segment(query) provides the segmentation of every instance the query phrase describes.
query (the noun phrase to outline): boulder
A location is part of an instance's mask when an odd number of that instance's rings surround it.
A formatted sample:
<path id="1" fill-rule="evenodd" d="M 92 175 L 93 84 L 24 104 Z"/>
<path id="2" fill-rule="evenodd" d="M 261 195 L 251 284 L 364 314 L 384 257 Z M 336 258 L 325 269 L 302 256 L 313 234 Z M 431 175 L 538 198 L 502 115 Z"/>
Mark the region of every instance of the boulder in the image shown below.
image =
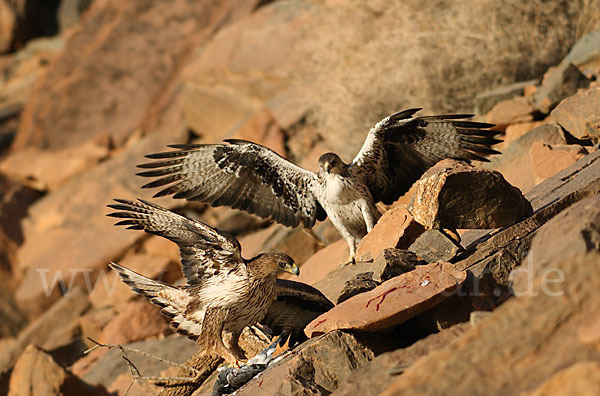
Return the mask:
<path id="1" fill-rule="evenodd" d="M 416 394 L 421 395 L 458 394 L 465 395 L 513 395 L 534 389 L 566 367 L 589 360 L 600 361 L 600 355 L 591 345 L 582 343 L 578 338 L 578 330 L 600 315 L 600 306 L 596 303 L 600 297 L 600 272 L 589 270 L 597 266 L 600 254 L 595 253 L 565 261 L 557 260 L 553 264 L 564 273 L 564 281 L 551 286 L 551 293 L 545 293 L 542 276 L 534 279 L 534 294 L 511 299 L 494 311 L 491 316 L 446 347 L 433 351 L 412 365 L 380 395 Z M 495 375 L 482 375 L 481 367 Z"/>
<path id="2" fill-rule="evenodd" d="M 388 248 L 383 250 L 373 263 L 372 267 L 373 275 L 373 279 L 380 282 L 386 281 L 392 278 L 414 270 L 417 265 L 425 264 L 425 262 L 421 261 L 413 251 L 392 248 Z"/>
<path id="3" fill-rule="evenodd" d="M 561 278 L 560 274 L 552 267 L 552 263 L 581 255 L 591 251 L 600 251 L 600 195 L 596 194 L 581 201 L 562 211 L 542 226 L 537 232 L 531 243 L 528 253 L 520 267 L 515 268 L 511 274 L 513 292 L 518 295 L 531 292 L 532 280 L 543 276 L 549 279 Z"/>
<path id="4" fill-rule="evenodd" d="M 393 208 L 383 214 L 374 227 L 360 242 L 357 251 L 358 259 L 362 261 L 371 261 L 379 255 L 385 248 L 393 248 L 406 249 L 426 230 L 414 218 L 404 205 Z"/>
<path id="5" fill-rule="evenodd" d="M 476 310 L 491 310 L 511 296 L 509 274 L 513 269 L 521 264 L 527 255 L 534 237 L 539 228 L 560 212 L 574 203 L 600 192 L 600 152 L 594 152 L 539 185 L 526 194 L 526 198 L 531 202 L 534 212 L 532 216 L 508 228 L 501 230 L 469 231 L 463 234 L 462 239 L 465 253 L 460 256 L 456 263 L 457 268 L 467 270 L 474 276 L 461 288 L 462 296 L 468 298 L 461 303 L 470 306 Z"/>
<path id="6" fill-rule="evenodd" d="M 328 276 L 328 274 L 336 269 L 348 260 L 349 255 L 347 243 L 343 240 L 339 240 L 331 244 L 320 250 L 313 255 L 305 262 L 300 266 L 300 273 L 298 277 L 290 275 L 281 276 L 281 278 L 286 278 L 313 285 Z M 335 301 L 336 295 L 333 299 L 326 294 L 329 299 Z"/>
<path id="7" fill-rule="evenodd" d="M 448 263 L 437 263 L 419 266 L 414 270 L 391 279 L 372 290 L 355 296 L 345 301 L 313 320 L 305 329 L 307 336 L 312 337 L 337 329 L 344 329 L 364 331 L 375 331 L 389 328 L 399 324 L 432 307 L 450 295 L 466 278 L 466 273 L 455 269 L 453 265 Z"/>
<path id="8" fill-rule="evenodd" d="M 508 147 L 502 150 L 502 154 L 493 156 L 489 158 L 490 162 L 481 165 L 482 167 L 495 170 L 501 173 L 508 183 L 519 188 L 524 194 L 537 185 L 537 177 L 533 170 L 531 154 L 531 147 L 536 142 L 555 145 L 568 143 L 560 126 L 554 123 L 546 123 L 531 130 L 519 138 L 510 143 Z"/>
<path id="9" fill-rule="evenodd" d="M 377 396 L 383 391 L 401 374 L 419 359 L 426 355 L 432 351 L 445 347 L 453 342 L 468 330 L 468 325 L 464 324 L 460 324 L 430 335 L 418 341 L 411 346 L 382 354 L 361 366 L 338 387 L 330 396 L 351 396 L 359 394 L 365 396 Z"/>
<path id="10" fill-rule="evenodd" d="M 347 283 L 352 281 L 357 275 L 371 271 L 371 263 L 367 262 L 356 262 L 358 263 L 340 266 L 338 265 L 318 281 L 313 284 L 313 286 L 323 293 L 330 301 L 338 301 Z"/>
<path id="11" fill-rule="evenodd" d="M 543 143 L 538 141 L 533 143 L 530 154 L 534 173 L 536 177 L 535 181 L 538 184 L 562 170 L 572 165 L 589 153 L 585 148 L 579 145 L 572 144 L 568 145 L 558 144 L 555 145 Z"/>
<path id="12" fill-rule="evenodd" d="M 272 365 L 259 376 L 253 379 L 237 391 L 237 395 L 241 396 L 252 395 L 279 395 L 283 396 L 320 395 L 333 392 L 353 371 L 373 358 L 373 352 L 359 342 L 353 335 L 338 331 L 334 331 L 328 334 L 307 341 L 296 350 L 278 362 Z"/>
<path id="13" fill-rule="evenodd" d="M 18 335 L 15 342 L 0 355 L 0 373 L 10 368 L 28 345 L 33 343 L 47 350 L 51 350 L 70 343 L 76 336 L 79 333 L 78 322 L 79 317 L 90 307 L 90 302 L 86 294 L 79 288 L 74 288 L 70 293 L 59 300 L 49 309 L 42 315 L 34 321 L 28 324 Z"/>
<path id="14" fill-rule="evenodd" d="M 540 87 L 533 97 L 533 101 L 537 110 L 547 115 L 560 101 L 576 93 L 578 89 L 589 87 L 590 81 L 577 67 L 570 63 L 566 63 L 564 60 L 557 66 L 549 69 L 544 76 Z"/>
<path id="15" fill-rule="evenodd" d="M 508 125 L 516 123 L 528 122 L 533 121 L 534 117 L 533 115 L 535 110 L 534 107 L 527 98 L 521 96 L 511 99 L 505 100 L 498 103 L 486 114 L 485 118 L 486 122 L 495 124 L 494 130 L 505 130 Z"/>
<path id="16" fill-rule="evenodd" d="M 415 241 L 408 249 L 409 251 L 413 252 L 421 259 L 428 263 L 437 262 L 437 261 L 448 262 L 463 251 L 462 245 L 440 230 L 435 229 L 433 230 L 428 230 L 420 236 Z"/>
<path id="17" fill-rule="evenodd" d="M 11 49 L 14 37 L 14 29 L 16 22 L 16 16 L 13 9 L 6 0 L 0 0 L 0 54 L 7 52 Z"/>
<path id="18" fill-rule="evenodd" d="M 527 133 L 531 130 L 545 123 L 545 121 L 532 121 L 528 122 L 523 122 L 511 124 L 506 127 L 505 132 L 503 138 L 503 142 L 498 145 L 499 151 L 503 151 L 510 146 L 511 143 Z"/>
<path id="19" fill-rule="evenodd" d="M 488 113 L 496 104 L 502 101 L 507 101 L 520 96 L 524 96 L 524 91 L 526 87 L 535 86 L 538 80 L 530 80 L 528 81 L 518 82 L 511 84 L 502 86 L 486 91 L 475 96 L 474 103 L 475 110 L 474 113 L 479 115 Z"/>
<path id="20" fill-rule="evenodd" d="M 600 111 L 597 104 L 600 100 L 600 83 L 593 86 L 563 100 L 550 114 L 551 119 L 567 131 L 571 135 L 578 139 L 600 138 Z"/>
<path id="21" fill-rule="evenodd" d="M 100 396 L 108 395 L 105 389 L 98 387 L 94 387 L 75 377 L 54 361 L 50 355 L 34 345 L 29 345 L 17 362 L 11 376 L 9 386 L 8 396 L 45 396 L 68 395 L 81 395 Z"/>
<path id="22" fill-rule="evenodd" d="M 373 272 L 366 272 L 364 273 L 360 273 L 356 275 L 345 283 L 342 290 L 339 295 L 336 304 L 339 304 L 344 301 L 354 296 L 371 290 L 378 286 L 380 282 L 373 280 Z"/>
<path id="23" fill-rule="evenodd" d="M 496 228 L 509 226 L 532 214 L 532 208 L 519 189 L 509 184 L 499 172 L 473 166 L 463 162 L 448 159 L 441 161 L 425 172 L 418 182 L 415 198 L 408 208 L 416 221 L 428 229 L 446 228 L 451 229 L 463 229 L 467 228 L 484 229 Z"/>

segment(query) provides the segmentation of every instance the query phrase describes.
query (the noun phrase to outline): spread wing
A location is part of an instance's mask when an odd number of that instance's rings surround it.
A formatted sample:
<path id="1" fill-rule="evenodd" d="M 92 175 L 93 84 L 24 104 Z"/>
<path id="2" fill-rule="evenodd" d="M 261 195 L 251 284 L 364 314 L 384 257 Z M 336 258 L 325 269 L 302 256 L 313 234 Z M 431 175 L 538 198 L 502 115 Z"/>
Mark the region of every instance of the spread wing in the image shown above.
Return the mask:
<path id="1" fill-rule="evenodd" d="M 350 170 L 353 176 L 361 178 L 369 187 L 375 201 L 382 201 L 387 204 L 391 204 L 409 189 L 427 169 L 439 161 L 448 158 L 464 160 L 488 161 L 484 156 L 499 153 L 489 147 L 502 141 L 494 137 L 500 132 L 487 129 L 495 125 L 465 120 L 473 116 L 468 114 L 463 114 L 428 116 L 413 118 L 413 114 L 421 109 L 409 109 L 384 118 L 371 129 L 362 148 L 351 164 Z"/>
<path id="2" fill-rule="evenodd" d="M 200 285 L 207 279 L 221 273 L 229 273 L 243 264 L 240 245 L 237 239 L 226 233 L 216 230 L 201 222 L 191 220 L 152 203 L 142 200 L 134 201 L 115 199 L 116 203 L 107 206 L 118 211 L 107 214 L 109 216 L 124 219 L 114 225 L 126 225 L 128 229 L 141 230 L 164 237 L 174 242 L 179 246 L 182 265 L 182 270 L 190 285 Z"/>
<path id="3" fill-rule="evenodd" d="M 154 196 L 161 196 L 174 194 L 174 198 L 185 198 L 209 203 L 213 206 L 228 206 L 255 214 L 264 218 L 269 217 L 282 224 L 293 227 L 301 223 L 306 227 L 312 227 L 316 220 L 324 220 L 326 215 L 323 209 L 317 201 L 314 194 L 317 178 L 315 174 L 293 164 L 266 147 L 243 140 L 225 140 L 230 144 L 190 145 L 172 145 L 175 151 L 146 155 L 147 158 L 159 160 L 139 165 L 140 168 L 152 169 L 137 174 L 142 176 L 159 178 L 143 186 L 144 189 L 168 185 Z"/>

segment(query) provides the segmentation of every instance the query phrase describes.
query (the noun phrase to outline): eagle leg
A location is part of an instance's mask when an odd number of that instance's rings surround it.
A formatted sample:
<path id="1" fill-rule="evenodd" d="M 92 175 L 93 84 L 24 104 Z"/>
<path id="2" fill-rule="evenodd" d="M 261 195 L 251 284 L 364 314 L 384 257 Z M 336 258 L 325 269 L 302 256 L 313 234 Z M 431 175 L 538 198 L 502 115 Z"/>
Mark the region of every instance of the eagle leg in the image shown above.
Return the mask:
<path id="1" fill-rule="evenodd" d="M 236 361 L 240 361 L 245 362 L 247 359 L 244 352 L 240 347 L 238 342 L 241 334 L 241 330 L 230 333 L 230 337 L 226 338 L 224 341 L 225 347 L 236 357 Z"/>
<path id="2" fill-rule="evenodd" d="M 222 338 L 223 330 L 228 313 L 227 309 L 216 307 L 211 307 L 206 310 L 202 324 L 202 331 L 198 341 L 208 351 L 213 351 L 220 356 L 227 362 L 231 364 L 237 364 L 238 360 L 240 359 L 225 346 Z"/>

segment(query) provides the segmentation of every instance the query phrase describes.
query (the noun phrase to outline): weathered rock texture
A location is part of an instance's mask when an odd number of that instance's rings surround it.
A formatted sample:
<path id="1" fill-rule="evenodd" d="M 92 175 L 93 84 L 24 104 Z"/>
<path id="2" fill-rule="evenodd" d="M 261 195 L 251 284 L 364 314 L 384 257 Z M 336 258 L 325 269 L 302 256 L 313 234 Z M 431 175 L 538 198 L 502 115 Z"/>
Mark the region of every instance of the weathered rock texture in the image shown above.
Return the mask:
<path id="1" fill-rule="evenodd" d="M 308 341 L 302 347 L 271 367 L 264 374 L 252 380 L 236 393 L 241 396 L 248 395 L 318 395 L 330 393 L 358 367 L 372 359 L 374 354 L 367 348 L 358 342 L 352 335 L 339 331 L 334 331 L 330 333 Z"/>
<path id="2" fill-rule="evenodd" d="M 10 380 L 8 396 L 56 396 L 81 395 L 100 396 L 108 394 L 104 389 L 90 386 L 78 378 L 72 375 L 54 361 L 52 357 L 34 345 L 29 345 L 21 356 L 16 364 Z"/>
<path id="3" fill-rule="evenodd" d="M 554 263 L 565 275 L 564 282 L 551 285 L 552 295 L 544 292 L 542 280 L 536 277 L 534 285 L 535 295 L 519 297 L 511 300 L 495 310 L 491 316 L 447 347 L 431 353 L 414 364 L 381 395 L 411 394 L 416 395 L 436 395 L 448 393 L 468 395 L 507 395 L 532 390 L 564 368 L 582 361 L 600 361 L 600 352 L 581 342 L 577 337 L 578 330 L 600 314 L 600 307 L 596 302 L 600 296 L 600 271 L 590 271 L 600 260 L 598 253 Z M 484 367 L 495 375 L 482 375 L 477 367 Z"/>
<path id="4" fill-rule="evenodd" d="M 417 190 L 414 200 L 408 208 L 416 221 L 429 229 L 435 228 L 462 229 L 488 229 L 509 226 L 526 217 L 532 213 L 532 208 L 519 189 L 510 185 L 499 172 L 491 171 L 454 160 L 444 160 L 435 165 L 426 172 L 417 183 Z"/>
<path id="5" fill-rule="evenodd" d="M 357 295 L 345 301 L 317 318 L 307 325 L 305 333 L 310 337 L 337 329 L 346 329 L 366 331 L 376 331 L 392 327 L 403 322 L 435 305 L 448 296 L 466 279 L 466 273 L 455 269 L 453 265 L 446 262 L 419 266 L 415 270 L 390 279 L 371 291 Z"/>

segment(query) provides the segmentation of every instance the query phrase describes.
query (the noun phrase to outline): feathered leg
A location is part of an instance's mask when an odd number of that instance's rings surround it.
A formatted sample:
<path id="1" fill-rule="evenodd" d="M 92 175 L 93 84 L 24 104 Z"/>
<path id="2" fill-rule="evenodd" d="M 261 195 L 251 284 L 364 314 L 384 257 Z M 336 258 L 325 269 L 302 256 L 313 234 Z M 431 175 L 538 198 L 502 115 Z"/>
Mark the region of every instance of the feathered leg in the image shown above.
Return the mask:
<path id="1" fill-rule="evenodd" d="M 225 346 L 222 336 L 224 324 L 228 314 L 228 310 L 215 307 L 207 308 L 202 325 L 202 331 L 198 340 L 199 344 L 204 346 L 209 351 L 213 351 L 222 357 L 230 364 L 234 364 L 239 360 L 243 360 L 244 357 L 237 356 Z"/>

